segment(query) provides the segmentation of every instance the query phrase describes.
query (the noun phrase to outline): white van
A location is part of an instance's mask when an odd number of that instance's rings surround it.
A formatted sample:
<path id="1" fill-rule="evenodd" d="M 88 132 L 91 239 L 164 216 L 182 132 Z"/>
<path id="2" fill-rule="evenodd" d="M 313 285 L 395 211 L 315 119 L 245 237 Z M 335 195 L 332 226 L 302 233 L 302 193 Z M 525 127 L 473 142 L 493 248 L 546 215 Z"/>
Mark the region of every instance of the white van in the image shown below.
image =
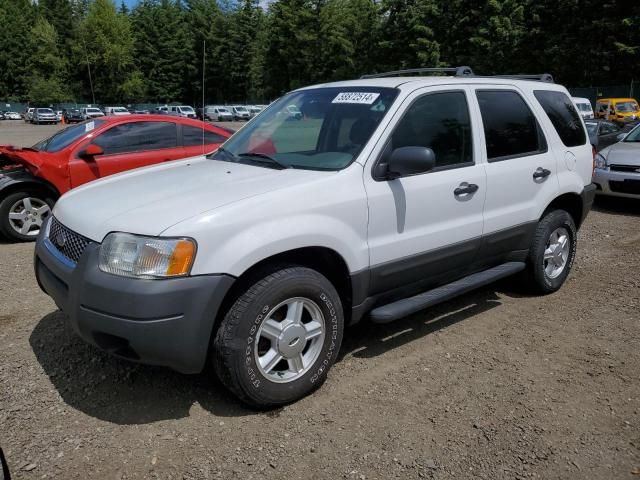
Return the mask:
<path id="1" fill-rule="evenodd" d="M 190 106 L 169 106 L 169 113 L 173 115 L 189 118 L 197 118 L 195 110 Z"/>
<path id="2" fill-rule="evenodd" d="M 130 115 L 131 113 L 126 108 L 119 106 L 111 106 L 109 107 L 105 107 L 104 110 L 105 115 L 119 116 Z"/>
<path id="3" fill-rule="evenodd" d="M 578 111 L 583 118 L 584 119 L 594 119 L 594 112 L 590 103 L 589 99 L 580 97 L 572 97 L 572 100 Z"/>
<path id="4" fill-rule="evenodd" d="M 263 408 L 287 404 L 309 394 L 322 384 L 339 354 L 344 329 L 367 316 L 373 323 L 388 323 L 521 271 L 532 289 L 543 294 L 558 290 L 568 277 L 576 254 L 577 233 L 593 202 L 596 186 L 592 184 L 593 152 L 585 128 L 566 90 L 549 77 L 476 77 L 468 66 L 445 69 L 418 69 L 302 88 L 284 95 L 211 154 L 135 170 L 93 182 L 65 194 L 56 204 L 36 243 L 34 266 L 39 285 L 67 315 L 79 337 L 119 357 L 196 374 L 210 363 L 223 383 L 245 403 Z M 290 122 L 291 107 L 309 114 Z M 426 73 L 454 73 L 450 76 L 415 76 Z"/>

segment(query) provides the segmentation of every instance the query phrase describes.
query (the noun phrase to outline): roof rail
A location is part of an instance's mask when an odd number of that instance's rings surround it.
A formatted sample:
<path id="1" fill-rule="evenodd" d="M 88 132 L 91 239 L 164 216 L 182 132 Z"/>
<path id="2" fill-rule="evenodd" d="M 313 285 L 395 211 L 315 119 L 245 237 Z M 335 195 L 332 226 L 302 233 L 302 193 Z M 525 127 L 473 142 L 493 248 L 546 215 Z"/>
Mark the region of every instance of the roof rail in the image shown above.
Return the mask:
<path id="1" fill-rule="evenodd" d="M 467 66 L 461 66 L 457 67 L 427 68 L 408 69 L 372 74 L 363 75 L 359 78 L 363 79 L 367 79 L 389 77 L 398 76 L 413 75 L 437 73 L 450 74 L 457 76 L 473 76 L 474 74 L 472 69 Z"/>
<path id="2" fill-rule="evenodd" d="M 531 80 L 544 82 L 551 83 L 555 83 L 552 75 L 548 73 L 541 74 L 528 74 L 506 75 L 493 75 L 489 78 L 499 78 L 512 79 Z"/>

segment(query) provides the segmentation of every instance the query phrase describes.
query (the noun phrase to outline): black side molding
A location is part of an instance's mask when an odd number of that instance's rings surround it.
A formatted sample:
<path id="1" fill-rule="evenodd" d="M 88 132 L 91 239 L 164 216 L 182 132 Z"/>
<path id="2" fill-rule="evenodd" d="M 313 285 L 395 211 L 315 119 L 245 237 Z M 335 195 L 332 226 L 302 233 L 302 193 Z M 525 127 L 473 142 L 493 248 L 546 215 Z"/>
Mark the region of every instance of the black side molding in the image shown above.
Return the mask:
<path id="1" fill-rule="evenodd" d="M 508 262 L 487 270 L 473 274 L 453 282 L 420 294 L 378 307 L 370 313 L 371 320 L 375 323 L 389 323 L 441 302 L 445 301 L 523 270 L 526 266 L 524 262 Z"/>

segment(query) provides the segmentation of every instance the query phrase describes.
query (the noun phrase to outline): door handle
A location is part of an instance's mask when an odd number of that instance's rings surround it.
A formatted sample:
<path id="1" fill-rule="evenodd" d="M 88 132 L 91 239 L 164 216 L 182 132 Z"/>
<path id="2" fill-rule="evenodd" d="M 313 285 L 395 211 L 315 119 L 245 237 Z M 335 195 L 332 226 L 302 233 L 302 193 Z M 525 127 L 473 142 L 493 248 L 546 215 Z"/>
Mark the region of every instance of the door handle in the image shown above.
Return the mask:
<path id="1" fill-rule="evenodd" d="M 474 193 L 479 189 L 478 185 L 474 184 L 469 184 L 465 182 L 464 181 L 461 185 L 454 190 L 454 195 L 457 196 Z"/>
<path id="2" fill-rule="evenodd" d="M 533 178 L 536 179 L 540 179 L 545 178 L 551 174 L 551 171 L 545 168 L 540 167 L 539 166 L 533 174 Z"/>

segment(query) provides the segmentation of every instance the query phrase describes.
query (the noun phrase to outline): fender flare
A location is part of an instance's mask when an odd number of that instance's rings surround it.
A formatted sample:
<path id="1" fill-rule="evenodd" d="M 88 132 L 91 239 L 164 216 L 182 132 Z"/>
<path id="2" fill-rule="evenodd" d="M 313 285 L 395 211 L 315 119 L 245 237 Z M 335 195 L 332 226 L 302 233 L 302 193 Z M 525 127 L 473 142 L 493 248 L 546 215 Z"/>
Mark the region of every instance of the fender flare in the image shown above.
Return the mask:
<path id="1" fill-rule="evenodd" d="M 51 194 L 52 198 L 56 199 L 59 198 L 60 194 L 56 188 L 50 183 L 32 174 L 27 169 L 20 169 L 9 171 L 5 173 L 0 173 L 0 199 L 4 198 L 7 195 L 16 191 L 20 191 L 21 187 L 33 187 L 43 189 Z"/>

